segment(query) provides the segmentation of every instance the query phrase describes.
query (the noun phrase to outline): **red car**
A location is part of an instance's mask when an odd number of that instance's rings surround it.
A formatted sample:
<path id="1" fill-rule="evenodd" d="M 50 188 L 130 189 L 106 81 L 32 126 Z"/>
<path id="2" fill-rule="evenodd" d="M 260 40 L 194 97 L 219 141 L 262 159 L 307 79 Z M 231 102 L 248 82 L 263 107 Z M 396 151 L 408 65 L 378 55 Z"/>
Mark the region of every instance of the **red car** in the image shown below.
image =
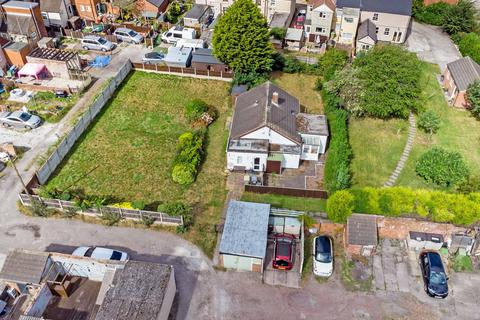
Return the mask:
<path id="1" fill-rule="evenodd" d="M 274 258 L 272 264 L 273 268 L 277 269 L 286 270 L 291 270 L 293 266 L 293 249 L 295 238 L 293 235 L 285 234 L 275 236 L 274 243 L 274 254 L 273 252 Z"/>
<path id="2" fill-rule="evenodd" d="M 295 22 L 295 28 L 298 29 L 302 29 L 304 28 L 305 20 L 306 19 L 305 15 L 299 14 L 297 17 L 297 18 Z"/>

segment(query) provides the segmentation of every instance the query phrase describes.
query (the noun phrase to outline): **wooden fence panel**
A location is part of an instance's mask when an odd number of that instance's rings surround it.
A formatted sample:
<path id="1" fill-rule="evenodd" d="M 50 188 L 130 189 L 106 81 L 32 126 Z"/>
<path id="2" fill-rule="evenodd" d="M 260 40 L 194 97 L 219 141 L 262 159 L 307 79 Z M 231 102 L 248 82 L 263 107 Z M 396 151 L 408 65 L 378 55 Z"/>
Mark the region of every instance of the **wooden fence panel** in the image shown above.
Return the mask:
<path id="1" fill-rule="evenodd" d="M 249 192 L 263 194 L 273 194 L 289 196 L 318 198 L 324 199 L 328 199 L 328 194 L 326 191 L 322 190 L 297 189 L 295 188 L 285 188 L 265 186 L 249 185 L 245 185 L 245 192 Z"/>

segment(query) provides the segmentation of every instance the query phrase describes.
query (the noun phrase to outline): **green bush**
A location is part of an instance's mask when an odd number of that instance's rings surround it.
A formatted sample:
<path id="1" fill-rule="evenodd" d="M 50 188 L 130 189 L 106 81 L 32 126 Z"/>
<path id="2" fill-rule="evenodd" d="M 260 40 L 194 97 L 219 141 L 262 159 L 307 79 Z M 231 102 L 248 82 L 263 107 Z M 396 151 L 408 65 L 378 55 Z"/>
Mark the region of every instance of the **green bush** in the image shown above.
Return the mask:
<path id="1" fill-rule="evenodd" d="M 480 221 L 480 193 L 460 194 L 453 194 L 441 191 L 434 191 L 418 189 L 412 189 L 403 187 L 377 188 L 367 187 L 369 188 L 355 189 L 351 191 L 354 197 L 354 211 L 359 213 L 374 214 L 397 217 L 399 216 L 427 218 L 437 222 L 447 222 L 462 225 L 470 225 Z"/>
<path id="2" fill-rule="evenodd" d="M 446 15 L 448 13 L 450 5 L 446 3 L 441 2 L 426 6 L 422 6 L 420 10 L 414 10 L 414 16 L 417 21 L 424 23 L 438 26 L 442 26 Z M 417 0 L 422 2 L 424 0 Z"/>
<path id="3" fill-rule="evenodd" d="M 296 58 L 293 56 L 289 55 L 285 57 L 283 71 L 287 73 L 300 73 L 305 71 L 306 69 L 306 63 L 300 61 Z"/>
<path id="4" fill-rule="evenodd" d="M 135 209 L 140 210 L 144 210 L 145 206 L 145 202 L 141 200 L 135 200 L 133 201 L 132 202 L 132 207 Z"/>
<path id="5" fill-rule="evenodd" d="M 248 89 L 255 87 L 267 81 L 268 77 L 264 74 L 253 72 L 245 72 L 247 73 L 239 72 L 235 72 L 234 75 L 233 82 L 232 80 L 232 85 L 247 85 Z"/>
<path id="6" fill-rule="evenodd" d="M 418 127 L 431 136 L 432 135 L 437 132 L 440 127 L 440 117 L 433 111 L 428 110 L 419 115 L 418 123 Z"/>
<path id="7" fill-rule="evenodd" d="M 177 202 L 173 202 L 163 203 L 158 206 L 158 212 L 159 212 L 165 213 L 171 216 L 182 216 L 184 221 L 184 226 L 187 226 L 191 225 L 193 219 L 193 215 L 192 208 L 191 206 L 185 203 L 180 201 L 175 201 Z"/>
<path id="8" fill-rule="evenodd" d="M 173 181 L 182 185 L 189 185 L 195 181 L 196 171 L 196 170 L 192 165 L 188 164 L 179 164 L 175 165 L 172 171 L 172 177 Z"/>
<path id="9" fill-rule="evenodd" d="M 478 80 L 473 83 L 467 88 L 467 92 L 466 99 L 468 103 L 470 111 L 475 118 L 480 119 L 480 80 L 479 82 Z"/>
<path id="10" fill-rule="evenodd" d="M 278 27 L 275 27 L 270 29 L 270 36 L 277 40 L 282 40 L 285 38 L 287 31 L 287 29 Z"/>
<path id="11" fill-rule="evenodd" d="M 460 0 L 458 4 L 449 6 L 443 20 L 442 26 L 444 31 L 449 34 L 452 35 L 462 32 L 470 32 L 474 31 L 477 27 L 477 11 L 474 4 L 471 0 Z"/>
<path id="12" fill-rule="evenodd" d="M 467 179 L 469 175 L 469 171 L 468 167 L 460 153 L 447 151 L 438 147 L 434 147 L 423 154 L 418 161 L 416 165 L 416 173 L 427 181 L 446 187 L 453 186 Z"/>
<path id="13" fill-rule="evenodd" d="M 186 118 L 190 121 L 194 121 L 198 119 L 202 116 L 202 114 L 208 111 L 208 107 L 207 103 L 200 99 L 193 99 L 186 104 L 185 109 L 185 114 Z"/>
<path id="14" fill-rule="evenodd" d="M 480 36 L 476 33 L 470 32 L 472 33 L 468 33 L 461 36 L 459 41 L 458 42 L 458 46 L 460 51 L 463 56 L 468 56 L 478 63 L 480 64 Z"/>
<path id="15" fill-rule="evenodd" d="M 342 69 L 346 65 L 348 57 L 347 53 L 343 50 L 333 48 L 328 50 L 319 58 L 317 66 L 318 71 L 325 81 L 329 81 L 332 78 L 336 71 Z"/>
<path id="16" fill-rule="evenodd" d="M 355 199 L 353 195 L 350 191 L 346 190 L 336 191 L 333 195 L 331 195 L 327 201 L 327 214 L 329 219 L 334 222 L 341 223 L 345 223 L 350 215 L 353 213 L 354 207 L 354 199 Z"/>
<path id="17" fill-rule="evenodd" d="M 177 144 L 177 153 L 173 161 L 172 174 L 172 179 L 176 182 L 183 185 L 188 185 L 194 182 L 196 177 L 198 168 L 202 160 L 203 152 L 203 145 L 206 134 L 206 130 L 199 130 L 194 132 L 184 132 L 179 138 Z"/>

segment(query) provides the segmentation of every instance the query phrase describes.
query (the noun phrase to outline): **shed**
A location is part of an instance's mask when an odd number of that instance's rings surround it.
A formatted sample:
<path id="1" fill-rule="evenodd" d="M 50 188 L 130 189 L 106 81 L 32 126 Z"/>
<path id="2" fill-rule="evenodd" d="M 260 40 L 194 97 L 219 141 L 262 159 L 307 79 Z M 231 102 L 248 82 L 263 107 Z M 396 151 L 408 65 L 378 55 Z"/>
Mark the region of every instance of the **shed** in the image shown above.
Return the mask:
<path id="1" fill-rule="evenodd" d="M 82 70 L 80 58 L 76 52 L 52 48 L 42 48 L 38 47 L 31 51 L 26 58 L 29 63 L 32 63 L 45 65 L 51 75 L 55 77 L 66 79 L 76 79 Z"/>
<path id="2" fill-rule="evenodd" d="M 409 248 L 417 251 L 422 249 L 439 250 L 443 246 L 444 240 L 443 235 L 435 233 L 420 232 L 414 231 L 410 231 L 409 234 L 408 244 Z"/>
<path id="3" fill-rule="evenodd" d="M 300 50 L 303 45 L 304 41 L 304 34 L 303 29 L 289 28 L 288 28 L 286 33 L 285 40 L 285 46 L 290 50 Z"/>
<path id="4" fill-rule="evenodd" d="M 378 243 L 377 218 L 375 215 L 352 214 L 347 221 L 346 234 L 346 241 L 347 251 L 351 254 L 360 254 L 364 256 L 371 256 L 374 252 Z"/>
<path id="5" fill-rule="evenodd" d="M 32 252 L 21 250 L 14 250 L 9 252 L 6 258 L 1 271 L 0 272 L 0 279 L 23 284 L 40 284 L 44 273 L 49 255 L 48 253 Z"/>
<path id="6" fill-rule="evenodd" d="M 212 22 L 214 15 L 212 8 L 210 6 L 203 4 L 194 4 L 192 7 L 183 18 L 184 22 L 184 26 L 194 28 L 202 28 L 208 25 Z"/>
<path id="7" fill-rule="evenodd" d="M 168 52 L 164 60 L 166 65 L 172 67 L 180 67 L 184 68 L 189 67 L 191 62 L 193 49 L 192 48 L 182 47 L 174 47 L 172 46 L 168 48 Z"/>
<path id="8" fill-rule="evenodd" d="M 226 72 L 229 70 L 228 66 L 216 58 L 213 54 L 212 49 L 199 48 L 194 51 L 193 54 L 191 63 L 193 67 L 199 70 L 204 70 L 220 72 Z"/>
<path id="9" fill-rule="evenodd" d="M 270 204 L 253 203 L 231 200 L 228 205 L 226 219 L 220 244 L 219 252 L 220 254 L 220 263 L 223 267 L 240 271 L 249 271 L 262 272 L 264 260 L 266 255 L 268 228 L 270 209 Z"/>
<path id="10" fill-rule="evenodd" d="M 30 50 L 30 46 L 28 43 L 20 42 L 10 42 L 3 47 L 6 58 L 9 63 L 18 67 L 22 67 L 25 63 L 27 63 L 26 57 Z"/>

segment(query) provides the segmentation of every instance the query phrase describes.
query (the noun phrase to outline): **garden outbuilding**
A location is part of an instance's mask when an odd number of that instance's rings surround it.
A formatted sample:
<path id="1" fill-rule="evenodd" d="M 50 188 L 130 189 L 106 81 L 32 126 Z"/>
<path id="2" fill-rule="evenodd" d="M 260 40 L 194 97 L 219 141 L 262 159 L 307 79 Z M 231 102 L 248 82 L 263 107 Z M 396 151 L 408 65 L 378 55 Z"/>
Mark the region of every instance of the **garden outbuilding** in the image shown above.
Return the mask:
<path id="1" fill-rule="evenodd" d="M 226 219 L 220 244 L 219 253 L 219 257 L 220 265 L 228 269 L 233 269 L 239 271 L 247 271 L 262 272 L 267 248 L 268 227 L 270 211 L 270 204 L 253 203 L 231 200 L 228 205 Z"/>

